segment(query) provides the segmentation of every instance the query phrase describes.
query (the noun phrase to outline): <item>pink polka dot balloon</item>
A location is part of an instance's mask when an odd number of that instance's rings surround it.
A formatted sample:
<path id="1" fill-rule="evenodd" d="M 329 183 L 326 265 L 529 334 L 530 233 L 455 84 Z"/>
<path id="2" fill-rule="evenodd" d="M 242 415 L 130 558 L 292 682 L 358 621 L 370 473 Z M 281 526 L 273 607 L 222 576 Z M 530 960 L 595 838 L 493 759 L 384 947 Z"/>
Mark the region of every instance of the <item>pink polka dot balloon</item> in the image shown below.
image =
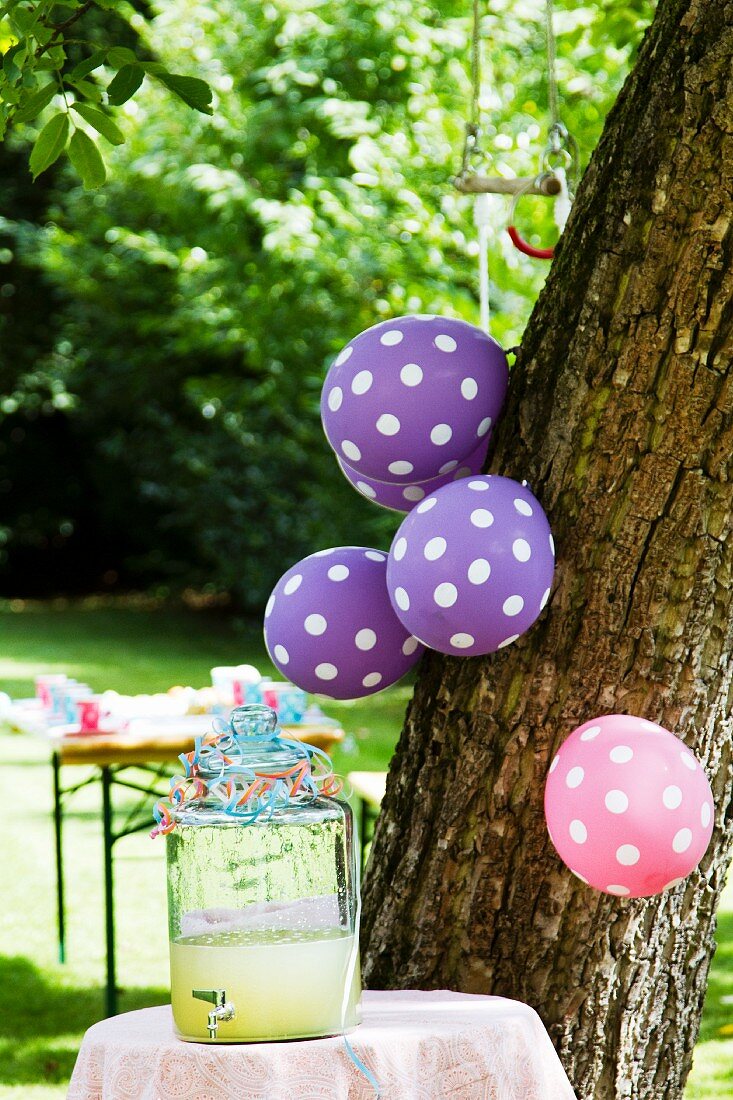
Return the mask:
<path id="1" fill-rule="evenodd" d="M 404 627 L 430 647 L 446 654 L 471 655 L 490 653 L 511 644 L 534 623 L 549 598 L 554 568 L 554 547 L 548 521 L 538 501 L 527 487 L 507 478 L 491 475 L 470 477 L 439 489 L 417 505 L 400 525 L 391 547 L 386 578 L 393 606 Z"/>
<path id="2" fill-rule="evenodd" d="M 272 661 L 286 678 L 304 690 L 324 694 L 337 699 L 349 699 L 367 696 L 396 682 L 415 664 L 422 652 L 422 647 L 402 625 L 392 610 L 386 586 L 387 553 L 365 547 L 341 547 L 320 551 L 296 563 L 277 581 L 266 606 L 264 629 L 265 641 Z"/>
<path id="3" fill-rule="evenodd" d="M 545 811 L 550 838 L 563 861 L 577 877 L 598 890 L 621 897 L 646 897 L 676 885 L 696 867 L 707 848 L 712 834 L 714 806 L 709 782 L 699 762 L 681 740 L 662 727 L 638 716 L 611 715 L 591 719 L 570 734 L 551 764 L 545 791 Z"/>
<path id="4" fill-rule="evenodd" d="M 379 323 L 354 338 L 338 356 L 327 374 L 322 393 L 321 407 L 324 431 L 337 456 L 362 477 L 408 485 L 436 477 L 449 461 L 462 462 L 486 436 L 501 411 L 507 389 L 508 371 L 506 356 L 498 343 L 477 327 L 462 321 L 430 316 L 406 316 Z"/>
<path id="5" fill-rule="evenodd" d="M 474 452 L 460 463 L 456 460 L 449 460 L 442 469 L 441 475 L 423 482 L 404 485 L 378 481 L 359 474 L 339 458 L 338 463 L 347 480 L 367 499 L 374 503 L 395 511 L 408 512 L 418 503 L 434 491 L 442 486 L 471 475 L 480 473 L 486 459 L 490 436 L 489 434 Z"/>

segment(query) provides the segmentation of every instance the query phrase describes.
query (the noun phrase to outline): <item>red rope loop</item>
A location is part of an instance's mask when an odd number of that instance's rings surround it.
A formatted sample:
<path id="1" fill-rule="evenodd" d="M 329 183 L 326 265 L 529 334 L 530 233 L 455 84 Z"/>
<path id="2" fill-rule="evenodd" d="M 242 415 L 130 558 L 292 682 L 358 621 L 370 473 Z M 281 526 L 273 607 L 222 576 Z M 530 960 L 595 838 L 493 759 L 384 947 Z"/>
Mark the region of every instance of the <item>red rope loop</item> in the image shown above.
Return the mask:
<path id="1" fill-rule="evenodd" d="M 523 239 L 514 225 L 508 225 L 508 232 L 513 244 L 518 251 L 532 258 L 546 260 L 552 260 L 554 256 L 554 247 L 544 248 L 536 248 Z"/>

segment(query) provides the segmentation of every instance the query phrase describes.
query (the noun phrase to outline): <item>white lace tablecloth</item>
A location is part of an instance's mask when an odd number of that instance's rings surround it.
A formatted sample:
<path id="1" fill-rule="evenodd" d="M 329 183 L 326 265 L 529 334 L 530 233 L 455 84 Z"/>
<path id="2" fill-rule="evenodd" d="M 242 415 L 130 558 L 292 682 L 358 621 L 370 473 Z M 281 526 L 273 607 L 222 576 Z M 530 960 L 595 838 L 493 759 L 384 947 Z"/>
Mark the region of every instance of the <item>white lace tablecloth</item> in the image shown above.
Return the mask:
<path id="1" fill-rule="evenodd" d="M 575 1096 L 538 1015 L 524 1004 L 501 998 L 445 992 L 363 992 L 363 1022 L 349 1037 L 354 1049 L 379 1081 L 381 1100 L 573 1100 Z M 348 1056 L 343 1038 L 224 1046 L 182 1042 L 175 1037 L 170 1006 L 127 1013 L 93 1025 L 84 1037 L 70 1085 L 68 1100 L 372 1100 L 375 1092 Z"/>

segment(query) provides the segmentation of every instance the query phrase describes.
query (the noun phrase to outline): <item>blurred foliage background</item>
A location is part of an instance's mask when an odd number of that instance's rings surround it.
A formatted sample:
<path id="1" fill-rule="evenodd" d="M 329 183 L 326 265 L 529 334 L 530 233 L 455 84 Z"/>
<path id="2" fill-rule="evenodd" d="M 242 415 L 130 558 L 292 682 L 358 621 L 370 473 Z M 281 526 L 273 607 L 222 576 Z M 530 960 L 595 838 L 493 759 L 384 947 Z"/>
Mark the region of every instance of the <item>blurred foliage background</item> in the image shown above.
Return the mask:
<path id="1" fill-rule="evenodd" d="M 44 119 L 12 129 L 0 151 L 0 594 L 30 596 L 137 588 L 164 595 L 192 587 L 210 594 L 227 593 L 243 611 L 258 610 L 278 575 L 298 557 L 329 544 L 387 544 L 400 517 L 371 506 L 347 486 L 321 432 L 317 402 L 323 377 L 333 356 L 355 333 L 388 316 L 429 311 L 478 321 L 476 252 L 470 200 L 455 193 L 449 180 L 459 165 L 470 94 L 470 3 L 409 0 L 168 0 L 113 12 L 91 9 L 74 29 L 86 43 L 133 44 L 177 71 L 204 77 L 214 89 L 214 117 L 195 114 L 149 81 L 116 115 L 127 142 L 106 154 L 109 181 L 99 192 L 87 192 L 62 160 L 31 186 L 27 151 Z M 533 174 L 544 145 L 548 123 L 543 8 L 539 0 L 493 0 L 483 10 L 484 78 L 481 98 L 491 173 Z M 563 119 L 580 143 L 586 163 L 653 11 L 649 0 L 614 0 L 581 6 L 557 1 L 556 22 Z M 546 269 L 514 252 L 504 231 L 508 207 L 498 199 L 491 262 L 493 332 L 507 347 L 517 344 Z M 543 239 L 552 232 L 547 200 L 526 197 L 519 207 L 524 234 Z"/>

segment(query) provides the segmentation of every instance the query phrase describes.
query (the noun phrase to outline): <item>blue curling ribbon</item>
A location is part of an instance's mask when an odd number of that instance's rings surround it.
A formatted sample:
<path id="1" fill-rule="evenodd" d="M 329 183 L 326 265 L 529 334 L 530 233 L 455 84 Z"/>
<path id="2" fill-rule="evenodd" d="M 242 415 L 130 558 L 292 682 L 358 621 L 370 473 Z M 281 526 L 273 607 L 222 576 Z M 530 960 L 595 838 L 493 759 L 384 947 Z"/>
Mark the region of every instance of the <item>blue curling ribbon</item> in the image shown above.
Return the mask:
<path id="1" fill-rule="evenodd" d="M 381 1089 L 379 1083 L 374 1075 L 356 1053 L 346 1035 L 343 1036 L 347 1052 L 352 1062 L 356 1067 L 366 1078 L 372 1087 L 377 1098 L 381 1097 Z"/>

